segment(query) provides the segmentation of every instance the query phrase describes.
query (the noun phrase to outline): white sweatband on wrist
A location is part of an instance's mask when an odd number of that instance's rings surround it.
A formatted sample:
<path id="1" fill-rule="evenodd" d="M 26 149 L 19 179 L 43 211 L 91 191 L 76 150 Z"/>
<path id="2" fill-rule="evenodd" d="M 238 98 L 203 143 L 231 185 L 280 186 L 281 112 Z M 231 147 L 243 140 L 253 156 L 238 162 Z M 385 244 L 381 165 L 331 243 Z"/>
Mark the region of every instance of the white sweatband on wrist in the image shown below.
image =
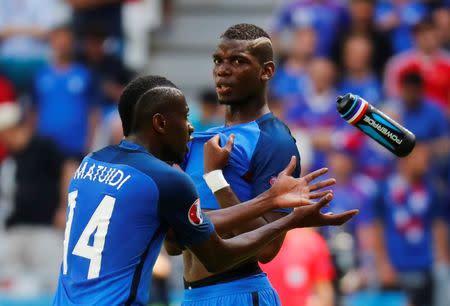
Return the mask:
<path id="1" fill-rule="evenodd" d="M 225 179 L 223 175 L 222 170 L 214 170 L 210 172 L 203 175 L 203 177 L 211 191 L 214 193 L 219 190 L 229 186 L 229 184 Z"/>

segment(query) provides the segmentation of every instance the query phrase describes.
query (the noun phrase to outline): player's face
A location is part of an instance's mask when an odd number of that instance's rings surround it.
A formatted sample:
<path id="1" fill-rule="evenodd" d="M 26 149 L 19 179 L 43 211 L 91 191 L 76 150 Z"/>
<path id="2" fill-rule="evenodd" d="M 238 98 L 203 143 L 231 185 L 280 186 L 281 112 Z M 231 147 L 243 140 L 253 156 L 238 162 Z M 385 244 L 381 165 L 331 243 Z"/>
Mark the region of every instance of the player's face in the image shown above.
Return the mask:
<path id="1" fill-rule="evenodd" d="M 263 67 L 257 58 L 249 52 L 252 41 L 234 40 L 222 39 L 213 55 L 214 66 L 213 71 L 213 75 L 219 102 L 228 105 L 244 103 L 247 99 L 261 94 L 264 87 L 264 83 L 261 77 L 263 72 Z"/>
<path id="2" fill-rule="evenodd" d="M 165 139 L 164 138 L 165 149 L 164 155 L 169 162 L 179 163 L 183 162 L 185 156 L 188 150 L 187 144 L 194 130 L 188 119 L 189 108 L 183 95 L 180 95 L 173 98 L 172 105 L 173 107 L 170 113 L 166 114 Z"/>

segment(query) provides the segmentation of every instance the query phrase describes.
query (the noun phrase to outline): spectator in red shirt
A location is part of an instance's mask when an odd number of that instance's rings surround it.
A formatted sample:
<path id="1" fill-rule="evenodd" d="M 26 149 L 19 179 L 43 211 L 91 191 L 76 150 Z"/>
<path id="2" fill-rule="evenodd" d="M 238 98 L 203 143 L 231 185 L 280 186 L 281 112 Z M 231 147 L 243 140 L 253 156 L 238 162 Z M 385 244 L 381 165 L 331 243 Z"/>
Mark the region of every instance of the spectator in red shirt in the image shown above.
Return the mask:
<path id="1" fill-rule="evenodd" d="M 282 247 L 277 256 L 269 264 L 261 264 L 262 269 L 267 273 L 270 281 L 278 293 L 283 306 L 330 306 L 334 305 L 334 295 L 332 281 L 334 274 L 334 269 L 328 248 L 325 241 L 320 234 L 309 228 L 300 228 L 288 232 Z"/>
<path id="2" fill-rule="evenodd" d="M 0 77 L 0 104 L 5 103 L 11 103 L 15 101 L 15 94 L 13 86 L 11 82 L 5 78 L 1 76 Z M 0 143 L 0 161 L 1 161 L 5 158 L 7 153 L 5 148 L 3 144 Z"/>
<path id="3" fill-rule="evenodd" d="M 435 24 L 427 19 L 414 27 L 414 35 L 416 48 L 393 57 L 388 63 L 386 69 L 385 82 L 387 95 L 393 97 L 398 97 L 400 92 L 400 80 L 404 74 L 412 72 L 419 72 L 425 80 L 425 93 L 426 97 L 443 107 L 450 115 L 450 55 L 441 48 L 441 42 Z"/>

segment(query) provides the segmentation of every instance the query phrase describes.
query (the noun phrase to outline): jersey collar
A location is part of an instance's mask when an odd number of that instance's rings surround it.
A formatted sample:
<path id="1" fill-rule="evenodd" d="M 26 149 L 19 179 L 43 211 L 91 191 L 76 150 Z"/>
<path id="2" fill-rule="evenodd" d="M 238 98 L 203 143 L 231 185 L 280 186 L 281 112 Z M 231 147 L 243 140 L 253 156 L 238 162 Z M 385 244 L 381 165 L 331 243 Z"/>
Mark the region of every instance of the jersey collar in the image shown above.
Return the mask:
<path id="1" fill-rule="evenodd" d="M 118 145 L 120 148 L 132 151 L 138 151 L 143 152 L 148 154 L 149 153 L 146 148 L 136 143 L 123 139 Z"/>

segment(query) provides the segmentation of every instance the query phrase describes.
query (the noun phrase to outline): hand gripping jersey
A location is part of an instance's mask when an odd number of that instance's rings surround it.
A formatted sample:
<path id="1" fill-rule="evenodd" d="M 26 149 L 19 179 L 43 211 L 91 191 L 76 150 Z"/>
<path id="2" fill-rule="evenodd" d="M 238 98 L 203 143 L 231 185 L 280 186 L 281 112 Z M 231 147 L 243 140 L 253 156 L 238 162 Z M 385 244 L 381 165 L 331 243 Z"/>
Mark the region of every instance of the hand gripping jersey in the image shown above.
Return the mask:
<path id="1" fill-rule="evenodd" d="M 297 165 L 293 176 L 298 177 L 300 173 L 300 156 L 295 141 L 286 125 L 270 113 L 268 113 L 254 121 L 229 127 L 223 126 L 211 129 L 203 133 L 194 133 L 194 138 L 190 144 L 190 149 L 183 166 L 195 183 L 202 202 L 202 208 L 215 210 L 221 208 L 203 178 L 204 171 L 203 166 L 203 144 L 215 135 L 219 133 L 221 145 L 225 144 L 230 134 L 236 135 L 234 145 L 228 165 L 223 171 L 225 177 L 233 190 L 241 201 L 247 201 L 269 189 L 275 178 L 288 164 L 294 154 L 297 158 Z M 290 212 L 289 208 L 281 211 Z"/>
<path id="2" fill-rule="evenodd" d="M 54 305 L 145 305 L 148 301 L 152 268 L 159 253 L 165 235 L 169 227 L 173 229 L 179 243 L 183 245 L 193 245 L 208 239 L 213 231 L 213 227 L 209 220 L 200 210 L 200 203 L 193 183 L 187 175 L 175 169 L 148 153 L 142 146 L 123 140 L 119 145 L 107 147 L 84 158 L 69 186 L 67 222 L 65 232 L 63 262 L 61 269 L 58 287 L 54 301 Z"/>

